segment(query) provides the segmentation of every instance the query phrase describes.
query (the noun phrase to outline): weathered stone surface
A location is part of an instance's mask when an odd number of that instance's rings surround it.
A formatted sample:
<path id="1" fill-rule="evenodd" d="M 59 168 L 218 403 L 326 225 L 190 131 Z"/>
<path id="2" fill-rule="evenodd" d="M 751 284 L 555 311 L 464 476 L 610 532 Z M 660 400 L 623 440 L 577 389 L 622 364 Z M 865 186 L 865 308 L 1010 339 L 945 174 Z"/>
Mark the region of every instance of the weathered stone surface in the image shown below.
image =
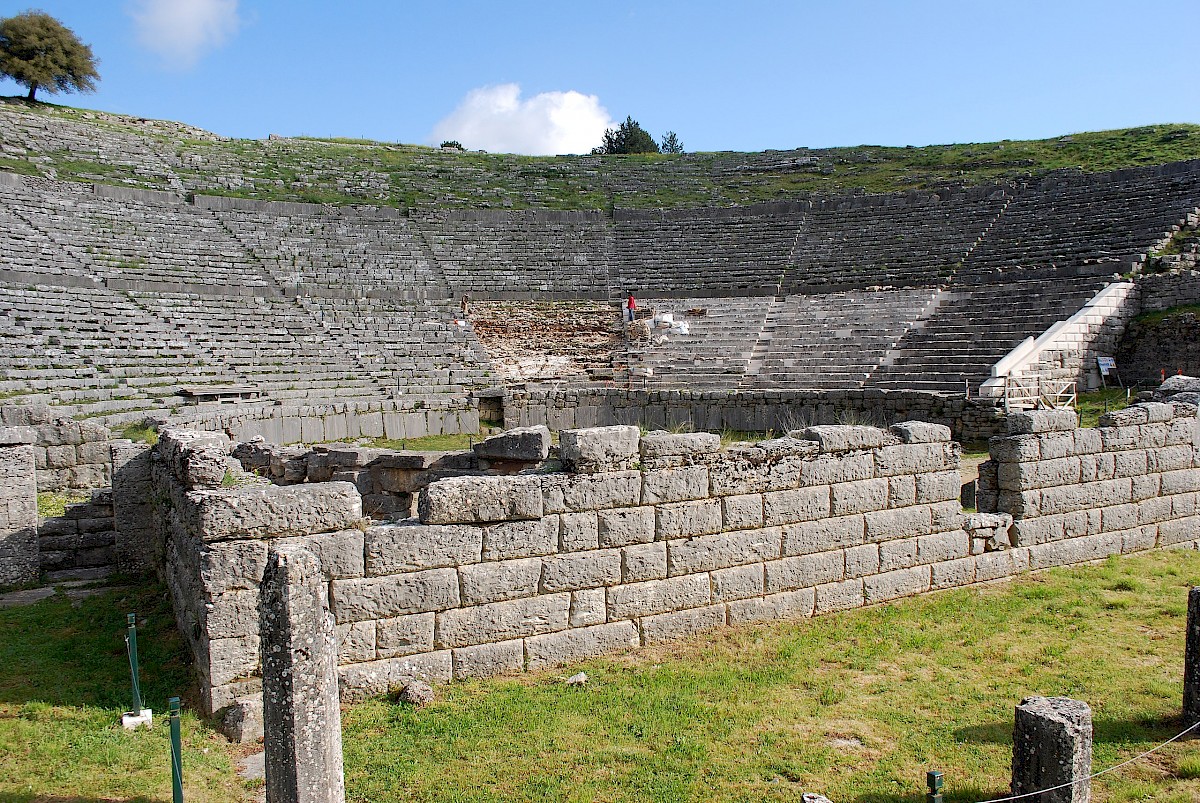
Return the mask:
<path id="1" fill-rule="evenodd" d="M 826 485 L 785 491 L 770 492 L 763 495 L 764 523 L 769 526 L 811 521 L 828 517 L 831 513 L 830 502 L 830 489 Z"/>
<path id="2" fill-rule="evenodd" d="M 0 447 L 0 586 L 35 581 L 41 572 L 39 555 L 36 471 L 33 446 L 19 444 Z M 24 439 L 26 434 L 11 436 L 10 440 Z"/>
<path id="3" fill-rule="evenodd" d="M 783 555 L 790 556 L 807 554 L 860 545 L 864 542 L 865 526 L 865 518 L 861 515 L 827 518 L 783 526 Z"/>
<path id="4" fill-rule="evenodd" d="M 638 462 L 640 433 L 636 426 L 610 426 L 585 429 L 568 429 L 559 431 L 560 457 L 566 470 L 581 473 L 592 473 L 629 469 Z"/>
<path id="5" fill-rule="evenodd" d="M 193 491 L 186 494 L 190 506 L 188 521 L 191 532 L 206 541 L 252 538 L 276 538 L 349 529 L 362 519 L 361 496 L 349 483 L 331 482 L 327 483 L 284 487 L 261 486 L 215 491 Z"/>
<path id="6" fill-rule="evenodd" d="M 513 558 L 532 557 L 553 554 L 559 549 L 559 519 L 555 516 L 550 516 L 543 519 L 503 523 L 485 527 L 483 533 L 482 558 L 487 561 Z"/>
<path id="7" fill-rule="evenodd" d="M 711 572 L 713 601 L 718 602 L 726 602 L 760 596 L 764 593 L 764 564 L 751 564 L 718 570 Z"/>
<path id="8" fill-rule="evenodd" d="M 825 584 L 815 588 L 815 601 L 814 614 L 821 614 L 860 607 L 864 604 L 864 588 L 862 579 L 856 579 Z"/>
<path id="9" fill-rule="evenodd" d="M 922 443 L 947 442 L 951 440 L 951 430 L 948 426 L 917 421 L 908 421 L 894 424 L 889 428 L 891 433 L 897 436 L 901 442 L 907 444 Z"/>
<path id="10" fill-rule="evenodd" d="M 401 689 L 414 679 L 430 683 L 447 683 L 453 678 L 452 655 L 450 649 L 430 652 L 339 667 L 339 679 L 342 701 L 351 702 Z"/>
<path id="11" fill-rule="evenodd" d="M 709 499 L 696 501 L 662 504 L 656 507 L 656 538 L 662 540 L 694 536 L 720 532 L 722 528 L 721 503 L 719 499 Z"/>
<path id="12" fill-rule="evenodd" d="M 480 562 L 482 554 L 484 537 L 482 528 L 468 525 L 421 525 L 411 521 L 392 525 L 385 525 L 368 528 L 364 535 L 365 571 L 368 576 L 379 576 L 423 569 L 449 567 Z"/>
<path id="13" fill-rule="evenodd" d="M 381 619 L 376 622 L 375 646 L 377 658 L 383 659 L 427 652 L 433 650 L 433 641 L 435 617 L 434 613 L 423 613 L 386 619 Z"/>
<path id="14" fill-rule="evenodd" d="M 667 545 L 668 576 L 685 575 L 749 563 L 757 563 L 778 558 L 781 550 L 781 528 L 771 527 L 670 540 Z"/>
<path id="15" fill-rule="evenodd" d="M 762 496 L 758 494 L 731 496 L 722 498 L 722 511 L 725 528 L 733 530 L 753 529 L 763 526 L 763 509 Z"/>
<path id="16" fill-rule="evenodd" d="M 598 514 L 593 512 L 582 512 L 578 513 L 565 513 L 558 516 L 559 530 L 559 550 L 563 552 L 570 552 L 596 549 L 599 545 L 598 526 Z"/>
<path id="17" fill-rule="evenodd" d="M 444 610 L 460 604 L 458 573 L 453 569 L 445 568 L 381 577 L 335 580 L 331 584 L 331 602 L 338 624 L 372 619 L 385 619 L 407 614 Z"/>
<path id="18" fill-rule="evenodd" d="M 659 458 L 679 456 L 692 456 L 718 453 L 721 447 L 720 436 L 712 433 L 669 433 L 657 431 L 641 436 L 640 443 L 640 453 L 643 458 Z"/>
<path id="19" fill-rule="evenodd" d="M 323 576 L 336 579 L 364 576 L 364 532 L 358 528 L 330 533 L 319 533 L 311 535 L 280 539 L 275 543 L 279 545 L 296 545 L 309 550 L 319 559 Z"/>
<path id="20" fill-rule="evenodd" d="M 876 542 L 911 537 L 928 533 L 932 525 L 932 514 L 929 506 L 919 505 L 911 507 L 865 513 L 866 532 L 865 537 L 867 541 Z"/>
<path id="21" fill-rule="evenodd" d="M 220 731 L 234 743 L 244 744 L 264 738 L 263 701 L 261 696 L 246 696 L 238 699 L 226 709 L 221 719 Z"/>
<path id="22" fill-rule="evenodd" d="M 573 629 L 560 632 L 529 637 L 525 641 L 529 669 L 532 671 L 594 657 L 605 654 L 638 647 L 641 642 L 637 624 L 631 621 L 622 621 Z"/>
<path id="23" fill-rule="evenodd" d="M 607 621 L 607 614 L 606 593 L 604 588 L 595 588 L 576 591 L 572 593 L 569 615 L 569 624 L 572 628 L 588 626 L 602 623 Z"/>
<path id="24" fill-rule="evenodd" d="M 463 566 L 459 570 L 462 605 L 475 605 L 533 596 L 539 592 L 539 582 L 542 572 L 542 558 L 527 558 Z"/>
<path id="25" fill-rule="evenodd" d="M 642 504 L 651 505 L 659 503 L 701 499 L 709 495 L 709 472 L 706 465 L 651 470 L 643 472 Z"/>
<path id="26" fill-rule="evenodd" d="M 744 622 L 795 618 L 812 616 L 814 607 L 815 591 L 812 587 L 799 590 L 768 595 L 762 598 L 751 598 L 729 602 L 726 607 L 729 625 Z"/>
<path id="27" fill-rule="evenodd" d="M 889 479 L 883 478 L 837 484 L 832 486 L 831 515 L 842 516 L 887 508 Z"/>
<path id="28" fill-rule="evenodd" d="M 521 673 L 524 669 L 524 645 L 521 639 L 483 644 L 454 649 L 452 655 L 454 679 L 459 680 L 488 677 L 505 674 Z"/>
<path id="29" fill-rule="evenodd" d="M 663 579 L 667 577 L 667 543 L 661 541 L 647 544 L 632 545 L 622 549 L 622 582 L 629 583 L 655 579 Z"/>
<path id="30" fill-rule="evenodd" d="M 531 427 L 515 428 L 487 438 L 473 446 L 474 453 L 482 458 L 497 461 L 539 462 L 548 458 L 551 442 L 551 432 L 543 424 Z"/>
<path id="31" fill-rule="evenodd" d="M 650 506 L 641 506 L 597 511 L 598 545 L 605 548 L 626 546 L 633 544 L 647 543 L 653 541 L 655 536 L 655 509 Z"/>
<path id="32" fill-rule="evenodd" d="M 440 480 L 430 485 L 421 493 L 418 503 L 418 510 L 421 522 L 427 524 L 464 524 L 537 519 L 543 515 L 542 485 L 536 476 L 519 476 L 456 477 Z"/>
<path id="33" fill-rule="evenodd" d="M 648 616 L 641 620 L 642 641 L 648 645 L 660 643 L 708 630 L 726 624 L 726 607 L 719 604 L 706 607 Z"/>
<path id="34" fill-rule="evenodd" d="M 561 630 L 567 627 L 571 596 L 563 593 L 495 603 L 473 607 L 451 609 L 438 614 L 436 622 L 435 643 L 439 648 L 456 647 L 507 640 Z"/>
<path id="35" fill-rule="evenodd" d="M 851 451 L 872 449 L 898 442 L 898 438 L 889 432 L 868 426 L 830 425 L 807 427 L 799 435 L 800 439 L 817 441 L 822 453 Z"/>
<path id="36" fill-rule="evenodd" d="M 1087 803 L 1090 799 L 1090 780 L 1092 756 L 1092 717 L 1090 707 L 1084 702 L 1062 697 L 1029 697 L 1016 707 L 1014 728 L 1012 790 L 1013 795 L 1022 795 L 1067 784 L 1064 788 L 1042 794 L 1041 799 L 1058 803 Z"/>
<path id="37" fill-rule="evenodd" d="M 338 644 L 338 660 L 340 664 L 357 663 L 376 659 L 376 643 L 377 623 L 373 620 L 343 625 L 338 625 L 336 629 Z"/>
<path id="38" fill-rule="evenodd" d="M 864 578 L 865 603 L 872 604 L 924 592 L 930 588 L 931 576 L 930 568 L 926 566 L 910 567 Z"/>
<path id="39" fill-rule="evenodd" d="M 710 576 L 706 573 L 628 584 L 609 588 L 607 600 L 610 620 L 625 619 L 708 605 L 711 600 Z"/>
<path id="40" fill-rule="evenodd" d="M 333 621 L 323 603 L 324 589 L 318 559 L 304 548 L 283 545 L 271 550 L 261 590 L 263 702 L 267 800 L 273 803 L 289 803 L 293 801 L 344 801 L 340 712 L 337 673 L 337 650 Z"/>
<path id="41" fill-rule="evenodd" d="M 552 593 L 615 585 L 622 581 L 622 568 L 621 549 L 593 550 L 594 551 L 545 558 L 542 564 L 541 581 L 541 593 Z"/>
<path id="42" fill-rule="evenodd" d="M 1066 409 L 1038 410 L 1013 413 L 1008 416 L 1008 431 L 1009 435 L 1033 434 L 1074 430 L 1078 425 L 1078 417 L 1074 410 Z"/>
<path id="43" fill-rule="evenodd" d="M 639 471 L 624 471 L 591 476 L 546 477 L 544 483 L 546 512 L 583 511 L 596 511 L 611 508 L 633 507 L 641 504 L 642 477 Z"/>
<path id="44" fill-rule="evenodd" d="M 232 450 L 229 439 L 221 433 L 203 432 L 173 427 L 167 427 L 160 430 L 157 452 L 174 476 L 189 490 L 219 488 L 229 467 L 226 459 Z"/>
<path id="45" fill-rule="evenodd" d="M 767 562 L 765 566 L 765 591 L 769 594 L 809 587 L 842 580 L 845 572 L 845 553 L 841 549 L 832 551 L 786 558 L 780 560 Z"/>
<path id="46" fill-rule="evenodd" d="M 1200 586 L 1189 589 L 1185 641 L 1183 695 L 1183 724 L 1190 727 L 1200 722 Z"/>

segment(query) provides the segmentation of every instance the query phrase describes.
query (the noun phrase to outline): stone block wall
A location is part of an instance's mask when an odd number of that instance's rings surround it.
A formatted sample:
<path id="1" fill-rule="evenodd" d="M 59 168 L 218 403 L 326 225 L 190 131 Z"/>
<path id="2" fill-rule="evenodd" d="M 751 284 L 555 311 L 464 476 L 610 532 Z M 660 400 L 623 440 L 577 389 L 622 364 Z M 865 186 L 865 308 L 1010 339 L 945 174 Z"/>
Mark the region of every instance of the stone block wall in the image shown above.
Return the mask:
<path id="1" fill-rule="evenodd" d="M 37 434 L 29 427 L 0 427 L 0 586 L 23 583 L 36 580 L 40 571 L 38 551 L 37 530 L 38 523 L 34 455 L 33 443 Z"/>
<path id="2" fill-rule="evenodd" d="M 1138 279 L 1137 284 L 1139 290 L 1140 312 L 1148 312 L 1165 310 L 1173 307 L 1200 303 L 1200 271 L 1188 270 L 1178 270 L 1167 273 L 1144 275 Z"/>
<path id="3" fill-rule="evenodd" d="M 1077 428 L 1074 411 L 1040 411 L 1010 415 L 1010 434 L 990 441 L 991 459 L 980 468 L 978 510 L 1011 514 L 1014 521 L 1010 533 L 1012 544 L 1033 569 L 1078 562 L 1126 552 L 1195 543 L 1200 537 L 1200 517 L 1197 505 L 1200 488 L 1200 422 L 1195 405 L 1146 403 L 1103 415 L 1098 428 Z"/>
<path id="4" fill-rule="evenodd" d="M 953 438 L 963 441 L 984 439 L 1004 432 L 1004 414 L 993 399 L 966 399 L 962 395 L 912 391 L 871 389 L 849 390 L 626 390 L 610 388 L 557 391 L 535 390 L 508 390 L 503 397 L 503 420 L 506 428 L 543 424 L 553 429 L 629 424 L 654 429 L 684 427 L 709 431 L 784 432 L 812 424 L 867 423 L 882 427 L 905 420 L 918 420 L 950 426 Z"/>
<path id="5" fill-rule="evenodd" d="M 21 404 L 0 406 L 0 424 L 7 426 L 24 426 L 33 428 L 37 435 L 34 447 L 39 491 L 83 490 L 107 487 L 111 482 L 111 460 L 108 443 L 113 436 L 103 425 L 87 420 L 80 421 L 56 415 L 49 406 L 42 404 Z"/>

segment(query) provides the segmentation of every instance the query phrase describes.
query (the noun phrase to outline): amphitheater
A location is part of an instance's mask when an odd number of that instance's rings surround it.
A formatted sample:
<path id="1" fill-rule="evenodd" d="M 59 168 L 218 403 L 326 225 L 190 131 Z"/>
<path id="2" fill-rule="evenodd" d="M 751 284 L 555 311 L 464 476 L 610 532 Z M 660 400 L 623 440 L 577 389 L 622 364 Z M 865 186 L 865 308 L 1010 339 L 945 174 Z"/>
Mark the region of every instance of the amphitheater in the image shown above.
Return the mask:
<path id="1" fill-rule="evenodd" d="M 539 162 L 358 143 L 232 142 L 177 124 L 6 102 L 0 110 L 0 395 L 0 459 L 29 459 L 27 483 L 12 482 L 0 582 L 100 577 L 113 568 L 159 571 L 171 589 L 181 630 L 194 652 L 207 714 L 237 711 L 232 729 L 243 735 L 259 680 L 258 586 L 273 541 L 302 542 L 320 557 L 338 627 L 343 696 L 382 692 L 415 675 L 441 681 L 535 668 L 739 621 L 826 612 L 1136 549 L 1195 544 L 1200 477 L 1194 405 L 1151 402 L 1102 418 L 1100 430 L 1078 429 L 1074 412 L 1044 411 L 1102 383 L 1096 358 L 1122 353 L 1122 338 L 1135 316 L 1200 302 L 1196 228 L 1200 220 L 1200 160 L 884 194 L 784 192 L 765 200 L 755 178 L 825 170 L 822 153 L 704 154 L 651 163 L 580 156 Z M 1186 349 L 1118 362 L 1123 377 L 1156 386 L 1164 374 L 1200 373 L 1199 357 Z M 959 441 L 995 438 L 979 478 L 977 515 L 960 506 Z M 102 489 L 58 519 L 28 523 L 28 490 Z M 469 452 L 428 454 L 376 446 L 435 434 L 493 436 Z M 714 431 L 784 434 L 723 449 Z M 149 422 L 164 435 L 156 449 L 119 437 Z M 626 327 L 620 304 L 635 292 L 642 320 Z"/>

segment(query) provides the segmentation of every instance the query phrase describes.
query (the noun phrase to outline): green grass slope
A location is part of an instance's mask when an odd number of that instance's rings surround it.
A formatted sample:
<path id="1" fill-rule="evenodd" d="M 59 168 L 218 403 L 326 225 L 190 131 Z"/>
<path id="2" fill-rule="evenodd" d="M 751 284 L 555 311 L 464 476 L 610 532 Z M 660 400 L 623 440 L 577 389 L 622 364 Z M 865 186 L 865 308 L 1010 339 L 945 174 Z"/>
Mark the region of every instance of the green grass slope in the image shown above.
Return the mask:
<path id="1" fill-rule="evenodd" d="M 611 157 L 585 156 L 537 157 L 450 151 L 428 147 L 349 139 L 277 138 L 254 140 L 223 138 L 187 125 L 6 98 L 0 101 L 0 170 L 73 180 L 271 200 L 293 200 L 338 204 L 364 203 L 422 209 L 491 208 L 610 209 L 729 205 L 861 191 L 880 193 L 1029 180 L 1059 169 L 1092 172 L 1200 158 L 1200 125 L 1172 124 L 1077 134 L 1041 140 L 907 147 L 858 146 L 854 147 Z"/>

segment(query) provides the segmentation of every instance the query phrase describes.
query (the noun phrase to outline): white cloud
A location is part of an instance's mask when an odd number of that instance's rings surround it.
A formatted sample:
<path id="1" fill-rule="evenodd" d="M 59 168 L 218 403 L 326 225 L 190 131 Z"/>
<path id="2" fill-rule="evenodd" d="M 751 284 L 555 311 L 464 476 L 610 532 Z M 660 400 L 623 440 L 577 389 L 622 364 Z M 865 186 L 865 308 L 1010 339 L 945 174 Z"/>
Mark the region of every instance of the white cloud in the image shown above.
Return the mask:
<path id="1" fill-rule="evenodd" d="M 468 93 L 456 109 L 434 127 L 429 141 L 436 143 L 447 140 L 457 140 L 467 149 L 535 155 L 586 153 L 601 143 L 605 129 L 616 126 L 597 96 L 574 91 L 541 93 L 522 100 L 519 84 L 503 84 L 474 89 Z"/>
<path id="2" fill-rule="evenodd" d="M 134 0 L 128 10 L 135 23 L 138 39 L 142 45 L 161 56 L 167 65 L 180 69 L 190 69 L 203 54 L 223 44 L 238 31 L 242 23 L 238 13 L 238 0 Z"/>

